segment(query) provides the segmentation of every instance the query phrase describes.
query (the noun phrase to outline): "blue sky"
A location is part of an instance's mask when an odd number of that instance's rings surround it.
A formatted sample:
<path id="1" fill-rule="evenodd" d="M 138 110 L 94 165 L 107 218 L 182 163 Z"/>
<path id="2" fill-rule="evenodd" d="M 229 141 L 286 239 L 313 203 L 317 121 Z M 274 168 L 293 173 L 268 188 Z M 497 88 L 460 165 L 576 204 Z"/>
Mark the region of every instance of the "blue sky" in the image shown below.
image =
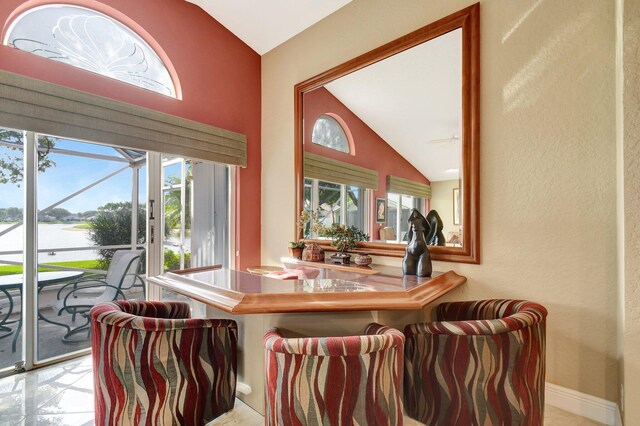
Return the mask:
<path id="1" fill-rule="evenodd" d="M 38 209 L 42 209 L 79 190 L 86 186 L 127 165 L 126 163 L 58 154 L 49 154 L 56 165 L 39 174 L 38 179 Z M 109 202 L 131 201 L 132 185 L 132 170 L 128 169 L 58 206 L 75 213 L 94 209 Z M 113 156 L 123 158 L 120 154 L 112 148 L 95 144 L 63 140 L 59 140 L 56 144 L 56 148 Z M 0 185 L 0 208 L 23 206 L 23 191 L 24 185 L 19 186 L 9 183 Z M 146 167 L 142 167 L 140 174 L 140 201 L 144 202 L 146 195 Z M 11 150 L 5 147 L 0 147 L 0 157 Z"/>

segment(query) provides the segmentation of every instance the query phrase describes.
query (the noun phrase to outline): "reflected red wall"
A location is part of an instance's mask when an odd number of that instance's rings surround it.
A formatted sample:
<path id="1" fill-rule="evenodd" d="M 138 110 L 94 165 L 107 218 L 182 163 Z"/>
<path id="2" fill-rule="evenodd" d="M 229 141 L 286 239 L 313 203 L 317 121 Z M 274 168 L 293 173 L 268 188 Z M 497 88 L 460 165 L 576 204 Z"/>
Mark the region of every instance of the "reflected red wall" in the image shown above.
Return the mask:
<path id="1" fill-rule="evenodd" d="M 379 229 L 385 225 L 375 224 L 375 197 L 386 198 L 386 179 L 388 174 L 408 179 L 430 185 L 430 181 L 364 122 L 326 89 L 320 88 L 304 94 L 303 105 L 305 151 L 378 171 L 378 190 L 372 192 L 370 203 L 370 235 L 372 239 L 379 239 Z M 355 147 L 355 155 L 343 153 L 311 142 L 311 137 L 314 124 L 319 116 L 328 113 L 337 114 L 345 123 L 349 127 Z"/>
<path id="2" fill-rule="evenodd" d="M 237 176 L 236 235 L 236 266 L 241 269 L 260 264 L 261 230 L 260 218 L 261 198 L 261 59 L 259 55 L 200 8 L 185 1 L 165 0 L 111 0 L 100 2 L 89 0 L 34 1 L 2 0 L 0 4 L 0 22 L 5 33 L 7 21 L 17 9 L 50 3 L 65 3 L 81 5 L 109 14 L 135 30 L 153 46 L 160 46 L 171 62 L 180 81 L 182 100 L 178 100 L 27 53 L 5 46 L 0 46 L 0 69 L 66 86 L 241 133 L 247 135 L 248 147 L 247 168 L 239 169 Z"/>

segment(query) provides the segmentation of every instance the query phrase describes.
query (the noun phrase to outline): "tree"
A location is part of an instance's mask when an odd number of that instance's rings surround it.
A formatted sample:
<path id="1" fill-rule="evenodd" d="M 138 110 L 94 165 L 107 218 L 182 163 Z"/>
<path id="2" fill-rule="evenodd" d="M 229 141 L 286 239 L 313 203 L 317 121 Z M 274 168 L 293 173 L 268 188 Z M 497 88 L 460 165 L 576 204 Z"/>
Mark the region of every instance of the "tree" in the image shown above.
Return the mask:
<path id="1" fill-rule="evenodd" d="M 54 208 L 47 211 L 46 210 L 46 214 L 50 216 L 55 217 L 56 220 L 61 220 L 65 217 L 70 216 L 72 213 L 67 210 L 63 208 Z"/>
<path id="2" fill-rule="evenodd" d="M 164 200 L 165 204 L 165 237 L 169 237 L 172 229 L 180 228 L 181 218 L 181 189 L 173 189 L 165 192 Z M 184 190 L 186 195 L 185 200 L 185 229 L 190 229 L 191 225 L 190 211 L 191 209 L 191 198 L 190 196 L 192 179 L 190 163 L 187 167 Z M 181 180 L 179 176 L 174 175 L 166 176 L 165 183 L 166 186 L 177 186 L 181 184 Z"/>
<path id="3" fill-rule="evenodd" d="M 5 152 L 0 155 L 0 184 L 11 183 L 19 186 L 24 177 L 23 154 L 21 153 L 23 144 L 23 133 L 5 129 L 0 129 L 0 140 L 4 142 L 15 144 L 15 146 L 8 146 L 8 152 Z M 40 136 L 38 143 L 39 148 L 44 148 L 44 150 L 38 150 L 38 171 L 42 173 L 47 169 L 55 166 L 55 162 L 49 158 L 49 154 L 50 150 L 55 147 L 56 138 L 45 136 Z"/>
<path id="4" fill-rule="evenodd" d="M 112 202 L 99 207 L 95 217 L 89 221 L 91 228 L 89 231 L 89 238 L 96 246 L 122 245 L 131 243 L 132 206 L 130 202 Z M 141 244 L 145 242 L 146 234 L 146 214 L 144 208 L 140 207 L 138 213 L 137 243 Z M 106 269 L 116 249 L 99 249 L 100 262 L 100 266 Z"/>

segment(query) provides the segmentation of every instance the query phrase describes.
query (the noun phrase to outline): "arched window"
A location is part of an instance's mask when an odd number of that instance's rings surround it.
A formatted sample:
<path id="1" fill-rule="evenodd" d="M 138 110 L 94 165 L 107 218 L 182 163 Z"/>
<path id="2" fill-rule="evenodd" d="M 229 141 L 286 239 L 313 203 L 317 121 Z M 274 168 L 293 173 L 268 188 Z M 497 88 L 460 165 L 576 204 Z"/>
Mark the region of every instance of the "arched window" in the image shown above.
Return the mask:
<path id="1" fill-rule="evenodd" d="M 350 146 L 349 139 L 342 125 L 333 117 L 329 115 L 323 114 L 315 122 L 312 133 L 312 143 L 316 144 L 345 153 L 350 153 Z"/>
<path id="2" fill-rule="evenodd" d="M 78 6 L 53 4 L 36 7 L 25 12 L 12 23 L 3 44 L 31 53 L 93 72 L 168 96 L 176 97 L 176 89 L 168 69 L 155 51 L 135 32 L 115 19 L 93 10 Z"/>

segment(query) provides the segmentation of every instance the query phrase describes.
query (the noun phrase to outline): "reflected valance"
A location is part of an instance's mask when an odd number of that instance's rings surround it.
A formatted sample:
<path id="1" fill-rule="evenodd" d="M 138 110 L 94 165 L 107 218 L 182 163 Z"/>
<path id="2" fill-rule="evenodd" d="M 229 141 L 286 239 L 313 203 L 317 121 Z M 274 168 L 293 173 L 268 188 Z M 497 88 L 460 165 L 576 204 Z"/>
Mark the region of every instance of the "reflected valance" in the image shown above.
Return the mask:
<path id="1" fill-rule="evenodd" d="M 245 167 L 247 160 L 246 136 L 212 126 L 58 85 L 0 70 L 0 126 L 67 138 L 90 141 L 147 151 L 151 151 Z"/>
<path id="2" fill-rule="evenodd" d="M 431 198 L 431 187 L 430 185 L 395 176 L 389 175 L 387 177 L 387 192 L 408 195 L 415 197 L 429 199 Z"/>
<path id="3" fill-rule="evenodd" d="M 378 172 L 373 170 L 307 152 L 304 155 L 304 176 L 308 178 L 361 187 L 376 190 L 378 189 Z"/>

